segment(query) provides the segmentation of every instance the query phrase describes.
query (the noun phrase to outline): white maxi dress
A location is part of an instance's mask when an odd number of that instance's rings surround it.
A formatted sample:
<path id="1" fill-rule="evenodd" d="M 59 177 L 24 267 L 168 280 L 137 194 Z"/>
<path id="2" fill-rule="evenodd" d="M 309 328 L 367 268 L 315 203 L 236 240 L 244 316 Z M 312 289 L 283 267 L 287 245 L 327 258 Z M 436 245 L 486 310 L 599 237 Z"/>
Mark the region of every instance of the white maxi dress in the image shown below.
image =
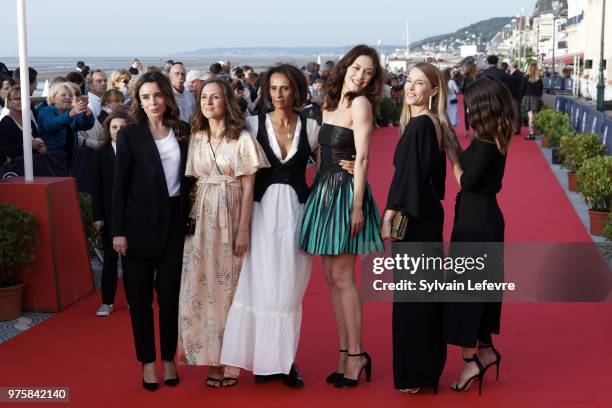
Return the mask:
<path id="1" fill-rule="evenodd" d="M 299 248 L 299 236 L 305 204 L 299 202 L 295 190 L 287 184 L 274 184 L 268 187 L 260 202 L 253 202 L 250 246 L 243 263 L 234 299 L 230 309 L 225 328 L 221 357 L 221 364 L 247 369 L 257 375 L 288 374 L 296 354 L 299 341 L 302 312 L 301 304 L 311 273 L 311 256 Z M 281 159 L 281 151 L 275 135 L 270 117 L 266 115 L 266 128 L 271 149 L 282 163 L 287 162 L 297 152 L 301 128 L 301 120 L 297 123 L 291 148 L 286 158 Z M 309 145 L 314 152 L 318 146 L 319 125 L 313 119 L 307 119 L 307 132 Z M 247 117 L 247 127 L 253 137 L 257 137 L 259 118 L 255 116 Z"/>

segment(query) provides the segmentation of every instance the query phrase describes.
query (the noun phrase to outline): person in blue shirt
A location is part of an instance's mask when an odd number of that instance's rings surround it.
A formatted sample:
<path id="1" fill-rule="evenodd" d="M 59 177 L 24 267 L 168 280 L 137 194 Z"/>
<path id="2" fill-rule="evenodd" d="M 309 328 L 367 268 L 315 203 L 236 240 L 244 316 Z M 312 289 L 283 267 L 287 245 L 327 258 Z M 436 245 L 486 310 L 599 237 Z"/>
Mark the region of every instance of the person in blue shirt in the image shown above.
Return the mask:
<path id="1" fill-rule="evenodd" d="M 38 114 L 39 134 L 45 143 L 49 152 L 60 151 L 66 152 L 68 163 L 71 163 L 76 149 L 77 141 L 76 132 L 82 130 L 90 130 L 94 125 L 94 117 L 91 110 L 88 108 L 86 98 L 82 97 L 75 98 L 74 92 L 70 84 L 66 83 L 57 83 L 52 86 L 47 99 L 48 106 L 41 108 Z"/>

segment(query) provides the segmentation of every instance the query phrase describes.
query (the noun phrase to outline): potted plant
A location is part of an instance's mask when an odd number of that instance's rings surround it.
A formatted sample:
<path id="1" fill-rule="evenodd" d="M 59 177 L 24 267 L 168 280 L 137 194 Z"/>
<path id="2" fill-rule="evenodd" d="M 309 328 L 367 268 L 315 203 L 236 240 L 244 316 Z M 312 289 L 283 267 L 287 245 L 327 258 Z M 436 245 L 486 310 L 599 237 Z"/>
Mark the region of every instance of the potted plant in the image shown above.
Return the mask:
<path id="1" fill-rule="evenodd" d="M 608 213 L 608 218 L 606 223 L 602 231 L 602 236 L 608 241 L 612 241 L 612 212 Z"/>
<path id="2" fill-rule="evenodd" d="M 533 122 L 534 130 L 540 134 L 540 138 L 542 147 L 548 147 L 547 137 L 546 133 L 548 125 L 552 118 L 555 113 L 555 111 L 549 108 L 545 107 L 534 116 Z"/>
<path id="3" fill-rule="evenodd" d="M 563 157 L 562 167 L 568 169 L 568 179 L 569 191 L 578 192 L 578 184 L 576 180 L 576 173 L 580 168 L 584 161 L 592 157 L 604 155 L 605 147 L 603 146 L 601 137 L 597 134 L 593 133 L 583 133 L 572 136 L 567 134 L 561 137 L 560 144 L 560 153 Z"/>
<path id="4" fill-rule="evenodd" d="M 21 297 L 24 285 L 22 277 L 24 266 L 31 263 L 35 260 L 34 251 L 37 240 L 37 223 L 34 214 L 6 204 L 0 204 L 0 320 L 16 320 L 21 314 Z"/>
<path id="5" fill-rule="evenodd" d="M 561 164 L 559 149 L 560 139 L 565 135 L 572 135 L 575 133 L 567 114 L 556 112 L 550 116 L 550 120 L 545 125 L 548 146 L 552 148 L 552 160 L 554 164 Z"/>
<path id="6" fill-rule="evenodd" d="M 612 156 L 597 156 L 585 160 L 577 173 L 577 179 L 580 185 L 582 194 L 589 207 L 590 232 L 595 235 L 601 235 L 605 223 L 609 215 L 612 198 Z"/>

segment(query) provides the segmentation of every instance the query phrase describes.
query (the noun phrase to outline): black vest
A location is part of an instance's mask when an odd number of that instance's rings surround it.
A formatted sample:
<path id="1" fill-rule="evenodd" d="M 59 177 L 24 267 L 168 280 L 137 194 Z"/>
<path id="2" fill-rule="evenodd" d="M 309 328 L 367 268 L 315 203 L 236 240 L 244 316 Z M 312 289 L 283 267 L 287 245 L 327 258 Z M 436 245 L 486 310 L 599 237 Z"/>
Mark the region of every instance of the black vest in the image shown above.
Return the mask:
<path id="1" fill-rule="evenodd" d="M 258 127 L 257 140 L 265 153 L 272 167 L 260 169 L 256 174 L 254 190 L 254 201 L 260 202 L 268 187 L 273 184 L 288 184 L 294 189 L 298 197 L 299 203 L 305 203 L 309 194 L 309 189 L 306 183 L 306 169 L 311 150 L 308 140 L 307 129 L 307 119 L 300 115 L 301 127 L 297 151 L 294 156 L 285 163 L 281 163 L 273 151 L 269 143 L 266 127 L 266 115 L 262 114 L 258 116 L 259 122 Z"/>

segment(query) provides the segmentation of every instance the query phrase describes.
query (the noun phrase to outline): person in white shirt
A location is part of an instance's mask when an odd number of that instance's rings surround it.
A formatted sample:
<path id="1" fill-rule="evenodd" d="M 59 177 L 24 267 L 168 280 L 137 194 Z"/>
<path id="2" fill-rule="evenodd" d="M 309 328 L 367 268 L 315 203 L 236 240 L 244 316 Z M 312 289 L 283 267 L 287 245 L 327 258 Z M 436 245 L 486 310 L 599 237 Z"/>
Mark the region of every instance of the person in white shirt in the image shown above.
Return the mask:
<path id="1" fill-rule="evenodd" d="M 87 82 L 88 82 L 88 97 L 89 101 L 88 105 L 91 110 L 96 118 L 99 116 L 101 109 L 101 98 L 104 93 L 107 89 L 107 76 L 102 70 L 98 69 L 94 69 L 91 73 L 91 75 Z"/>
<path id="2" fill-rule="evenodd" d="M 195 101 L 195 99 L 191 93 L 185 88 L 186 76 L 186 72 L 184 66 L 181 62 L 175 62 L 170 69 L 169 76 L 176 102 L 180 112 L 180 119 L 185 122 L 189 123 Z"/>

